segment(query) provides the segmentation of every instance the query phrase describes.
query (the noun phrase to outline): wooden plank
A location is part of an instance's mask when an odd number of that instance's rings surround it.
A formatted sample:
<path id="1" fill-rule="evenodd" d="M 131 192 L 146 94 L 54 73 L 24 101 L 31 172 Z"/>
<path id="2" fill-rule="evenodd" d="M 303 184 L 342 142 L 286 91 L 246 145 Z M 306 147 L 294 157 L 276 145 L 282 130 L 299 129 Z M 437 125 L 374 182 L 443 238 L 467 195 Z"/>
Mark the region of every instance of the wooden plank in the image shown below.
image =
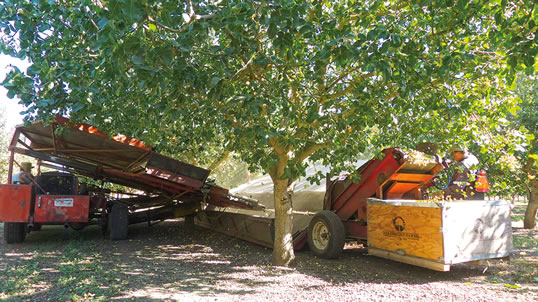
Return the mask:
<path id="1" fill-rule="evenodd" d="M 509 256 L 513 249 L 511 232 L 510 205 L 508 202 L 466 201 L 462 202 L 446 203 L 443 210 L 443 222 L 445 263 L 451 264 L 471 261 Z"/>
<path id="2" fill-rule="evenodd" d="M 397 253 L 380 249 L 369 247 L 368 252 L 369 254 L 387 259 L 393 260 L 409 264 L 426 268 L 438 271 L 449 271 L 451 266 L 446 264 L 426 259 L 416 257 L 397 254 Z"/>
<path id="3" fill-rule="evenodd" d="M 400 206 L 419 207 L 438 208 L 442 208 L 443 206 L 443 202 L 425 201 L 419 201 L 406 199 L 392 200 L 384 200 L 376 198 L 368 198 L 368 204 L 388 205 L 395 206 Z"/>
<path id="4" fill-rule="evenodd" d="M 368 204 L 368 221 L 367 236 L 370 247 L 389 251 L 401 254 L 423 258 L 435 261 L 442 261 L 443 257 L 443 240 L 441 230 L 442 223 L 441 208 L 435 207 L 423 207 L 399 206 L 376 204 Z"/>

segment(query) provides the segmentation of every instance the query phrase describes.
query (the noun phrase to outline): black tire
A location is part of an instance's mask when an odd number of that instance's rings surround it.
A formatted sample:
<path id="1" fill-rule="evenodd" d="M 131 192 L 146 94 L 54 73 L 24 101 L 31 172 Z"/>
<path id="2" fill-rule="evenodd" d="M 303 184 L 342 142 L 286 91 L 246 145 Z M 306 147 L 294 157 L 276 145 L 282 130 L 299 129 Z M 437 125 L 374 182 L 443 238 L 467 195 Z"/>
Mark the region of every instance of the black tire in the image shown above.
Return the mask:
<path id="1" fill-rule="evenodd" d="M 108 228 L 109 238 L 112 240 L 123 240 L 127 239 L 128 231 L 128 215 L 129 217 L 128 207 L 125 205 L 117 203 L 112 206 L 110 214 L 107 216 L 109 217 Z"/>
<path id="2" fill-rule="evenodd" d="M 342 222 L 338 216 L 333 212 L 325 210 L 316 214 L 311 221 L 308 228 L 308 244 L 311 251 L 317 256 L 321 258 L 332 259 L 337 258 L 342 253 L 345 242 L 345 230 Z"/>
<path id="3" fill-rule="evenodd" d="M 88 224 L 87 223 L 71 222 L 73 223 L 69 223 L 69 228 L 70 226 L 73 230 L 80 231 L 85 228 Z"/>
<path id="4" fill-rule="evenodd" d="M 22 243 L 25 239 L 27 231 L 27 227 L 26 223 L 13 223 L 7 222 L 5 223 L 4 224 L 4 238 L 6 242 L 6 243 L 10 244 L 17 243 Z"/>

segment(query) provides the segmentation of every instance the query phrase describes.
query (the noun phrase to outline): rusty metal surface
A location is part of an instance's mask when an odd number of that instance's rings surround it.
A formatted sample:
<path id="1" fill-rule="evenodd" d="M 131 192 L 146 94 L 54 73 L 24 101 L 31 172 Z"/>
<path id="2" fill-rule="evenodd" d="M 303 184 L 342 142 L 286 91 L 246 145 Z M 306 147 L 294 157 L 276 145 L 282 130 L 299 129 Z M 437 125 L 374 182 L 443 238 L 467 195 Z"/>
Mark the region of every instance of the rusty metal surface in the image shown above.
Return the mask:
<path id="1" fill-rule="evenodd" d="M 358 183 L 352 183 L 338 196 L 335 195 L 330 208 L 343 220 L 347 220 L 355 215 L 360 219 L 366 220 L 366 199 L 375 195 L 376 190 L 382 182 L 396 171 L 401 166 L 393 154 L 394 149 L 387 149 L 382 152 L 386 155 L 384 159 L 375 159 L 370 161 L 364 165 L 360 173 L 360 179 Z"/>
<path id="2" fill-rule="evenodd" d="M 52 156 L 60 156 L 65 161 L 78 162 L 105 169 L 113 169 L 133 173 L 143 173 L 152 168 L 167 172 L 172 175 L 197 180 L 199 184 L 203 183 L 209 174 L 209 170 L 187 164 L 155 152 L 152 147 L 141 141 L 120 135 L 110 136 L 87 124 L 70 124 L 68 119 L 57 118 L 56 123 L 46 126 L 40 123 L 18 126 L 15 134 L 22 133 L 30 142 L 29 146 L 33 151 Z M 9 149 L 14 149 L 18 139 L 14 138 Z"/>
<path id="3" fill-rule="evenodd" d="M 251 201 L 230 195 L 227 189 L 206 182 L 210 170 L 194 166 L 157 153 L 152 147 L 141 141 L 121 135 L 109 136 L 91 125 L 71 123 L 68 119 L 58 117 L 55 122 L 49 125 L 38 123 L 18 126 L 9 147 L 11 151 L 29 156 L 58 165 L 59 169 L 70 172 L 144 191 L 152 195 L 166 196 L 169 200 L 174 199 L 189 202 L 205 202 L 221 206 L 231 206 L 243 208 L 263 208 Z"/>
<path id="4" fill-rule="evenodd" d="M 31 207 L 32 187 L 31 185 L 0 185 L 0 221 L 5 222 L 28 222 Z"/>
<path id="5" fill-rule="evenodd" d="M 79 222 L 88 222 L 89 209 L 90 205 L 90 197 L 82 195 L 37 195 L 35 201 L 34 222 L 39 223 L 56 223 Z"/>

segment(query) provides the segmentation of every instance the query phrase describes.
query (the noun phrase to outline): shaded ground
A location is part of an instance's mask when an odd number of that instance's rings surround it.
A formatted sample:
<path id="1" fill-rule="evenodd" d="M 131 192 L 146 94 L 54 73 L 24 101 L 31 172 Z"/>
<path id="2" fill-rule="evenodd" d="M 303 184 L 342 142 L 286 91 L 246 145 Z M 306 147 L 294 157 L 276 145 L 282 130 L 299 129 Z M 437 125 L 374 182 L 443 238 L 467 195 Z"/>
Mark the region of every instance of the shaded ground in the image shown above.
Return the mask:
<path id="1" fill-rule="evenodd" d="M 264 301 L 350 301 L 362 300 L 391 301 L 413 300 L 443 301 L 450 300 L 473 301 L 529 301 L 538 299 L 538 230 L 522 230 L 517 207 L 513 213 L 515 251 L 510 263 L 496 261 L 487 266 L 456 265 L 450 272 L 442 273 L 370 256 L 360 246 L 348 245 L 342 256 L 336 260 L 317 259 L 308 251 L 298 252 L 295 267 L 287 269 L 271 267 L 271 250 L 200 228 L 185 226 L 182 220 L 164 222 L 148 228 L 144 223 L 129 227 L 129 241 L 115 241 L 104 240 L 98 227 L 90 227 L 78 232 L 58 226 L 45 226 L 42 231 L 31 233 L 23 244 L 7 245 L 0 242 L 0 299 L 32 301 L 65 300 L 160 300 L 217 301 L 225 300 Z"/>

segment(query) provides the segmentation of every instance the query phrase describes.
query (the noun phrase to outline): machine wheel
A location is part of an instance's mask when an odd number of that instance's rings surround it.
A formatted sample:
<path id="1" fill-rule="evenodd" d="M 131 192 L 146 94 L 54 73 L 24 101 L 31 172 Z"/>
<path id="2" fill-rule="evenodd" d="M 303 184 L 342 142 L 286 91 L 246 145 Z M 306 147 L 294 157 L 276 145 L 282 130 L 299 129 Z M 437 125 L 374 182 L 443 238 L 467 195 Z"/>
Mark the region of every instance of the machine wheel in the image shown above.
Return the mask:
<path id="1" fill-rule="evenodd" d="M 70 226 L 73 230 L 80 231 L 85 228 L 88 224 L 86 223 L 72 222 L 70 223 L 69 224 L 69 228 Z"/>
<path id="2" fill-rule="evenodd" d="M 109 217 L 108 226 L 109 238 L 113 240 L 122 240 L 127 239 L 128 231 L 128 215 L 129 215 L 127 206 L 122 204 L 117 203 L 112 206 L 111 213 L 107 216 Z"/>
<path id="3" fill-rule="evenodd" d="M 343 250 L 345 242 L 345 232 L 343 223 L 335 213 L 330 211 L 325 210 L 316 214 L 311 221 L 308 228 L 308 245 L 312 252 L 317 256 L 322 258 L 333 259 L 338 257 Z"/>
<path id="4" fill-rule="evenodd" d="M 42 224 L 38 223 L 34 223 L 31 229 L 31 231 L 41 231 L 42 229 Z"/>
<path id="5" fill-rule="evenodd" d="M 26 223 L 17 223 L 7 222 L 5 223 L 4 224 L 4 238 L 6 242 L 6 243 L 10 244 L 15 243 L 22 243 L 25 239 L 27 231 L 27 227 Z"/>

